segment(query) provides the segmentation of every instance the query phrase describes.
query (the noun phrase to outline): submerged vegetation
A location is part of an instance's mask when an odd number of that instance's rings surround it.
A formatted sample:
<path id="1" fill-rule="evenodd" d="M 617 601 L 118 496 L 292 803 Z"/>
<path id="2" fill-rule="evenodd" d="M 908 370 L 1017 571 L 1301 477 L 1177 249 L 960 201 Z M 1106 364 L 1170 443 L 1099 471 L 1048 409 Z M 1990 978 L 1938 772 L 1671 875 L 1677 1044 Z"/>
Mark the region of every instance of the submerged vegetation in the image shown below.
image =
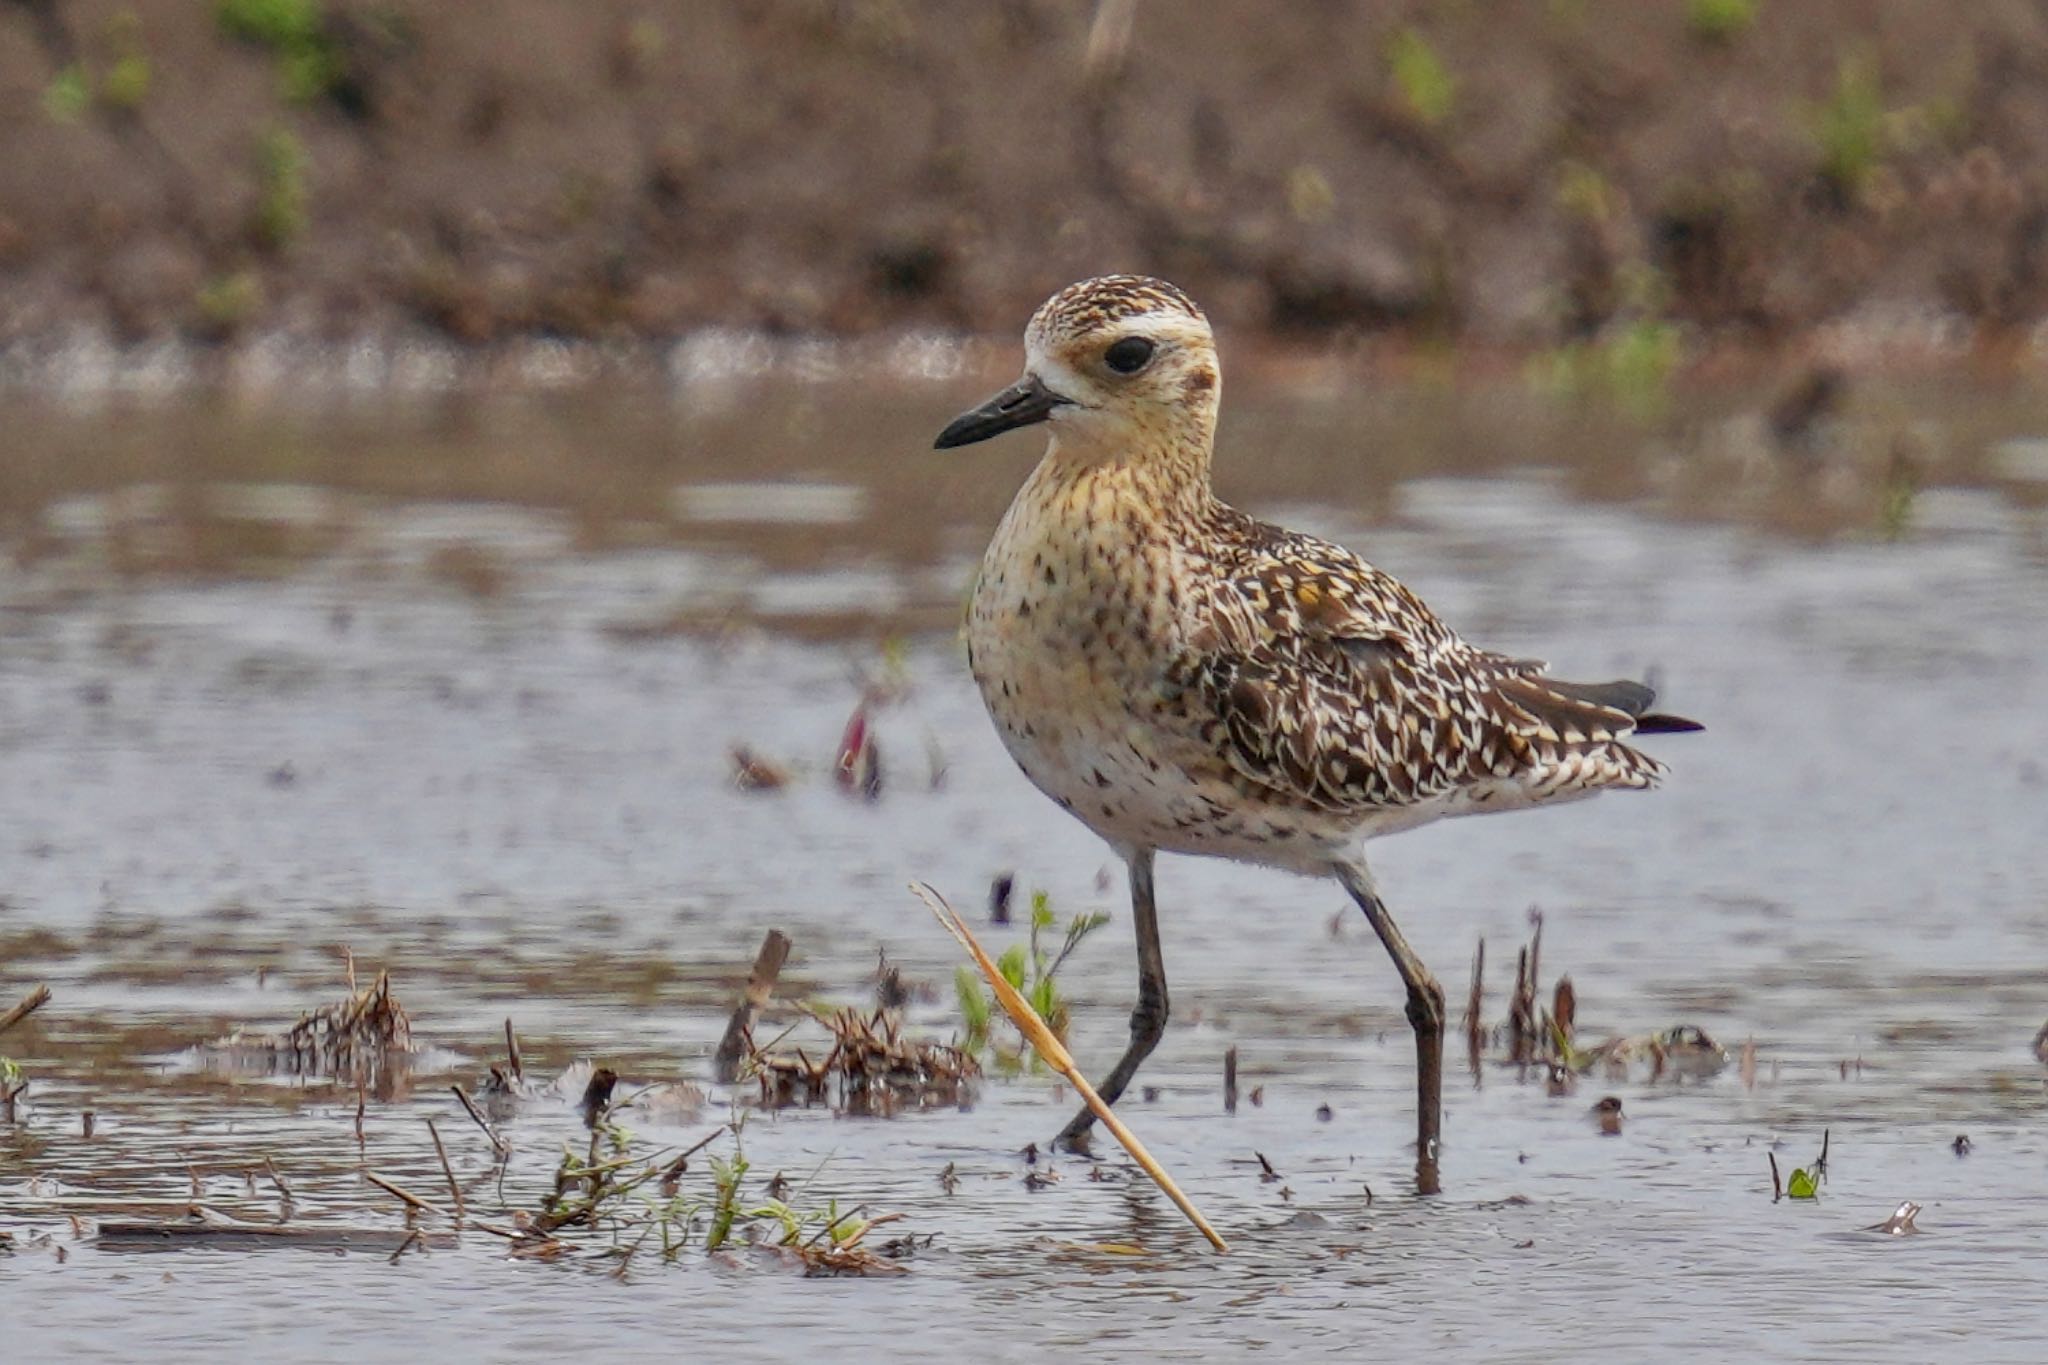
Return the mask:
<path id="1" fill-rule="evenodd" d="M 308 1012 L 279 1034 L 237 1030 L 200 1048 L 201 1053 L 236 1070 L 264 1070 L 293 1074 L 333 1076 L 352 1083 L 376 1079 L 405 1064 L 414 1050 L 410 1020 L 392 987 L 388 972 L 380 971 L 371 983 L 357 988 L 353 958 L 347 962 L 348 993 L 339 1000 Z"/>
<path id="2" fill-rule="evenodd" d="M 884 1007 L 869 1011 L 844 1006 L 829 1013 L 806 1007 L 805 1014 L 827 1031 L 832 1043 L 814 1060 L 802 1045 L 783 1046 L 788 1033 L 751 1053 L 740 1075 L 758 1081 L 760 1103 L 771 1107 L 825 1103 L 852 1114 L 887 1115 L 902 1109 L 953 1105 L 962 1102 L 981 1072 L 973 1051 L 906 1035 L 899 1011 Z"/>
<path id="3" fill-rule="evenodd" d="M 1531 910 L 1531 940 L 1519 949 L 1506 1019 L 1492 1026 L 1484 1018 L 1486 942 L 1477 946 L 1463 1023 L 1470 1067 L 1476 1076 L 1483 1061 L 1544 1070 L 1554 1093 L 1568 1093 L 1580 1078 L 1596 1074 L 1612 1082 L 1640 1076 L 1645 1082 L 1706 1080 L 1720 1073 L 1729 1063 L 1726 1050 L 1697 1026 L 1682 1023 L 1639 1035 L 1612 1035 L 1597 1044 L 1585 1045 L 1579 1035 L 1577 991 L 1569 974 L 1557 977 L 1547 1007 L 1539 1004 L 1544 916 Z M 1754 1084 L 1754 1045 L 1745 1046 L 1744 1085 Z"/>
<path id="4" fill-rule="evenodd" d="M 741 1140 L 745 1122 L 738 1117 L 690 1149 L 648 1147 L 626 1125 L 634 1101 L 630 1097 L 593 1115 L 588 1145 L 580 1151 L 565 1144 L 550 1190 L 536 1208 L 502 1210 L 510 1225 L 484 1228 L 506 1238 L 514 1258 L 556 1259 L 569 1256 L 612 1262 L 616 1274 L 624 1275 L 639 1257 L 672 1264 L 690 1250 L 712 1253 L 737 1245 L 759 1248 L 791 1260 L 810 1274 L 895 1273 L 914 1243 L 905 1239 L 879 1252 L 863 1243 L 871 1229 L 896 1221 L 895 1215 L 871 1213 L 864 1205 L 842 1210 L 835 1200 L 808 1206 L 791 1202 L 792 1183 L 778 1175 L 757 1193 L 748 1181 L 752 1171 Z M 692 1180 L 691 1159 L 702 1156 L 702 1167 Z M 724 1151 L 711 1145 L 727 1138 Z"/>

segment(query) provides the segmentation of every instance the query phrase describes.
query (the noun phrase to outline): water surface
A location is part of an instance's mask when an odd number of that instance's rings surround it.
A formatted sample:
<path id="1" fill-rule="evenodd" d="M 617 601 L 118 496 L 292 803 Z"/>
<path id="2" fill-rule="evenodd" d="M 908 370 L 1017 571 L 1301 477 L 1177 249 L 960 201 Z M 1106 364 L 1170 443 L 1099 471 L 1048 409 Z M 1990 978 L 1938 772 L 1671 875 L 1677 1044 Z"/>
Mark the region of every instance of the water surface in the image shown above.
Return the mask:
<path id="1" fill-rule="evenodd" d="M 189 402 L 92 412 L 30 409 L 2 503 L 12 563 L 0 583 L 0 1006 L 45 979 L 57 999 L 4 1043 L 31 1081 L 20 1125 L 0 1131 L 0 1300 L 24 1356 L 549 1358 L 595 1346 L 621 1358 L 891 1351 L 907 1357 L 1451 1352 L 1534 1361 L 1600 1348 L 1632 1358 L 2039 1359 L 2046 1336 L 2036 1267 L 2048 1246 L 2044 1071 L 2029 1048 L 2048 1011 L 2048 534 L 2029 490 L 1985 477 L 1997 440 L 2039 429 L 2034 395 L 1903 394 L 1874 404 L 1821 469 L 1788 471 L 1727 395 L 1648 427 L 1503 391 L 1352 395 L 1302 376 L 1235 394 L 1223 486 L 1244 504 L 1359 547 L 1485 645 L 1550 659 L 1565 676 L 1649 675 L 1709 732 L 1656 742 L 1677 773 L 1662 793 L 1425 829 L 1376 847 L 1378 877 L 1411 939 L 1460 1001 L 1475 941 L 1487 939 L 1492 1020 L 1533 905 L 1545 912 L 1544 980 L 1569 971 L 1589 1037 L 1692 1025 L 1757 1054 L 1756 1078 L 1586 1080 L 1570 1095 L 1493 1063 L 1448 1080 L 1444 1196 L 1412 1195 L 1412 1054 L 1394 973 L 1337 888 L 1229 865 L 1167 859 L 1159 880 L 1175 1020 L 1129 1103 L 1132 1122 L 1236 1248 L 1220 1260 L 1118 1155 L 1032 1191 L 1020 1149 L 1055 1132 L 1071 1100 L 1045 1079 L 988 1083 L 972 1108 L 859 1120 L 815 1110 L 753 1115 L 743 1135 L 754 1170 L 798 1179 L 800 1199 L 864 1202 L 937 1239 L 896 1279 L 809 1281 L 744 1255 L 628 1274 L 506 1261 L 495 1237 L 409 1255 L 113 1254 L 76 1235 L 101 1216 L 182 1210 L 195 1181 L 225 1210 L 275 1208 L 241 1173 L 273 1157 L 313 1218 L 398 1226 L 364 1167 L 431 1192 L 442 1178 L 421 1118 L 434 1114 L 465 1177 L 489 1162 L 445 1086 L 480 1076 L 510 1015 L 538 1072 L 591 1055 L 637 1082 L 707 1076 L 734 987 L 768 926 L 794 938 L 784 997 L 862 1000 L 879 950 L 937 989 L 911 1021 L 947 1034 L 955 949 L 903 887 L 917 877 L 978 910 L 995 874 L 1115 919 L 1065 969 L 1085 1065 L 1113 1060 L 1136 981 L 1125 908 L 1110 855 L 1016 775 L 979 710 L 953 631 L 975 555 L 1033 453 L 1024 439 L 944 456 L 923 447 L 975 385 L 776 384 L 702 394 L 248 408 Z M 339 992 L 343 949 L 391 972 L 431 1055 L 391 1099 L 369 1099 L 358 1146 L 353 1088 L 220 1073 L 185 1050 L 238 1025 L 274 1029 Z M 886 789 L 871 805 L 830 781 L 833 748 L 864 683 L 895 669 L 909 694 L 877 715 Z M 536 1196 L 581 1128 L 570 1105 L 536 1100 L 508 1120 L 510 1189 Z M 1806 1164 L 1827 1129 L 1831 1176 L 1818 1202 L 1772 1204 L 1766 1151 Z M 1921 440 L 1909 518 L 1881 518 L 1890 435 Z M 794 770 L 780 793 L 732 788 L 735 742 Z M 730 1113 L 715 1086 L 702 1114 L 638 1126 L 650 1140 L 688 1144 Z M 1231 1045 L 1262 1102 L 1222 1114 L 1220 1060 Z M 1915 1238 L 1863 1233 L 1905 1198 L 1926 1205 Z M 1605 1093 L 1624 1101 L 1624 1132 L 1604 1137 L 1586 1111 Z"/>

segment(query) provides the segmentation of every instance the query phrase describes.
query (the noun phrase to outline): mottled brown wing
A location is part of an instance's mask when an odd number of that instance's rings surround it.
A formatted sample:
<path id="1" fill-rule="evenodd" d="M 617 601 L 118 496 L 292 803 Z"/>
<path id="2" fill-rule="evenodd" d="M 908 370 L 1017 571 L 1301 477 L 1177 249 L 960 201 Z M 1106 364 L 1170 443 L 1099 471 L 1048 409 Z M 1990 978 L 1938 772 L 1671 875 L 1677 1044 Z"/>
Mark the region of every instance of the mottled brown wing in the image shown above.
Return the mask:
<path id="1" fill-rule="evenodd" d="M 1628 731 L 1632 718 L 1604 697 L 1543 680 L 1541 663 L 1479 651 L 1465 644 L 1404 586 L 1339 547 L 1307 537 L 1275 536 L 1253 557 L 1211 580 L 1208 619 L 1173 672 L 1205 739 L 1244 777 L 1277 796 L 1334 811 L 1399 808 L 1422 802 L 1470 783 L 1502 779 L 1553 761 L 1562 743 L 1609 740 Z"/>

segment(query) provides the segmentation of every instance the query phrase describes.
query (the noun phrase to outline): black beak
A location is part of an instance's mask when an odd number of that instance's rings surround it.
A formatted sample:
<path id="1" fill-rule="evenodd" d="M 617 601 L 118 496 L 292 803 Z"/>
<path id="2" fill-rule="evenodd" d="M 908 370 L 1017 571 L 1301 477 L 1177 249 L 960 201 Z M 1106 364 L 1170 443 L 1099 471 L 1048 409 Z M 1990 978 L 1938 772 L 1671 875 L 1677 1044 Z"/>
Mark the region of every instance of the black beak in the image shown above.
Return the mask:
<path id="1" fill-rule="evenodd" d="M 934 449 L 949 449 L 981 441 L 1007 431 L 1047 420 L 1054 408 L 1071 401 L 1054 394 L 1035 376 L 1028 376 L 981 405 L 957 417 L 939 434 L 934 443 Z"/>

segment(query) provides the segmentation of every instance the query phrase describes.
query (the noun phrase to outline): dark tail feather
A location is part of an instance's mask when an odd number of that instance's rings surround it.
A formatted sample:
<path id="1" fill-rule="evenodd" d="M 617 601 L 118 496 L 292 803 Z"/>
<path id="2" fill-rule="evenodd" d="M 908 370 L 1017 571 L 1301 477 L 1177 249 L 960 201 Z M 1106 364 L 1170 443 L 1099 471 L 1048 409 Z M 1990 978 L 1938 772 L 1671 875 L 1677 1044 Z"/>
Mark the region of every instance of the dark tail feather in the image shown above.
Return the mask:
<path id="1" fill-rule="evenodd" d="M 1655 698 L 1655 691 L 1646 684 L 1627 680 L 1596 684 L 1564 683 L 1545 678 L 1541 683 L 1554 692 L 1579 701 L 1622 711 L 1634 719 L 1634 732 L 1640 734 L 1699 732 L 1705 728 L 1701 723 L 1679 716 L 1648 711 Z"/>

